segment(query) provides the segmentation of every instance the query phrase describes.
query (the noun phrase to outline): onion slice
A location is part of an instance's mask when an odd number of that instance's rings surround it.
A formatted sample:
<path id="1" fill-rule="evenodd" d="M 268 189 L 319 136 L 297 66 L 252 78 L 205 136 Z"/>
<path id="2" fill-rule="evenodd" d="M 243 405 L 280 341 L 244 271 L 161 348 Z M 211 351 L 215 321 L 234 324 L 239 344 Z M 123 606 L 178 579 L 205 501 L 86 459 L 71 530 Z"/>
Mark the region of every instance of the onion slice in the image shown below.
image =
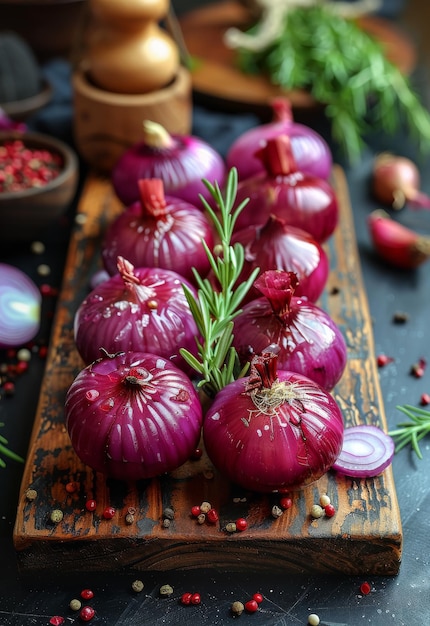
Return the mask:
<path id="1" fill-rule="evenodd" d="M 381 429 L 372 425 L 359 425 L 357 426 L 345 428 L 342 449 L 337 459 L 332 468 L 340 473 L 351 477 L 360 478 L 367 478 L 374 477 L 382 473 L 390 464 L 394 455 L 395 447 L 393 439 Z"/>

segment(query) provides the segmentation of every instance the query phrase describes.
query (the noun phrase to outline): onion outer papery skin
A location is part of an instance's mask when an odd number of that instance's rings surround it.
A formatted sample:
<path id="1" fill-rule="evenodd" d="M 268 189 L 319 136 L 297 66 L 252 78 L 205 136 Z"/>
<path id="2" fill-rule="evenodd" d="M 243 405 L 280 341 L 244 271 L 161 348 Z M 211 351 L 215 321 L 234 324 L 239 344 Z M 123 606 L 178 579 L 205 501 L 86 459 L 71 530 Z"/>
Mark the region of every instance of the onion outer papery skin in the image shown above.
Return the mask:
<path id="1" fill-rule="evenodd" d="M 329 263 L 327 255 L 321 245 L 307 233 L 295 227 L 285 224 L 284 220 L 271 216 L 264 226 L 250 226 L 233 234 L 232 243 L 240 242 L 245 248 L 245 260 L 243 270 L 238 282 L 243 282 L 257 266 L 261 273 L 267 270 L 278 269 L 296 273 L 299 280 L 299 284 L 294 292 L 298 296 L 306 297 L 312 302 L 316 302 L 321 295 L 328 279 L 329 271 Z M 252 286 L 244 300 L 244 304 L 262 295 Z"/>
<path id="2" fill-rule="evenodd" d="M 18 268 L 0 262 L 0 347 L 15 347 L 23 344 L 33 339 L 36 335 L 40 328 L 41 296 L 40 290 L 28 276 Z"/>
<path id="3" fill-rule="evenodd" d="M 227 170 L 223 158 L 210 145 L 197 137 L 172 134 L 171 137 L 173 145 L 166 148 L 154 148 L 143 143 L 138 143 L 125 151 L 113 168 L 111 176 L 112 184 L 117 195 L 124 205 L 128 206 L 139 199 L 138 180 L 144 178 L 157 178 L 163 181 L 166 194 L 180 198 L 199 207 L 199 193 L 210 202 L 212 197 L 201 179 L 206 179 L 213 184 L 216 180 L 221 188 L 225 182 Z"/>
<path id="4" fill-rule="evenodd" d="M 111 358 L 106 357 L 80 371 L 69 388 L 66 396 L 65 407 L 66 425 L 74 450 L 81 461 L 95 470 L 113 478 L 123 480 L 133 480 L 148 479 L 176 469 L 190 457 L 199 440 L 202 422 L 202 411 L 198 396 L 191 382 L 186 375 L 167 360 L 152 354 L 128 352 Z M 128 385 L 124 383 L 125 376 L 140 368 L 145 369 L 149 380 L 142 385 Z"/>
<path id="5" fill-rule="evenodd" d="M 341 450 L 344 430 L 341 411 L 333 397 L 313 381 L 297 373 L 278 370 L 278 380 L 285 383 L 291 391 L 291 401 L 285 404 L 272 415 L 263 414 L 257 409 L 250 396 L 245 390 L 248 378 L 239 379 L 228 385 L 219 392 L 204 418 L 203 433 L 205 447 L 209 457 L 216 468 L 235 484 L 252 491 L 267 493 L 285 489 L 299 489 L 317 480 L 331 468 Z M 289 413 L 300 422 L 295 426 L 289 417 Z"/>
<path id="6" fill-rule="evenodd" d="M 74 324 L 74 336 L 77 349 L 85 363 L 89 364 L 99 358 L 101 347 L 111 354 L 122 351 L 142 351 L 156 354 L 169 360 L 187 373 L 191 371 L 179 353 L 179 348 L 185 348 L 196 355 L 196 338 L 199 334 L 184 294 L 182 284 L 187 284 L 193 293 L 194 288 L 178 274 L 170 270 L 154 268 L 136 268 L 134 272 L 140 282 L 139 297 L 134 292 L 127 289 L 121 276 L 116 274 L 93 289 L 80 305 L 75 315 Z"/>
<path id="7" fill-rule="evenodd" d="M 206 216 L 197 208 L 184 201 L 166 196 L 166 203 L 174 206 L 164 220 L 143 215 L 140 202 L 133 203 L 108 227 L 102 248 L 102 257 L 104 265 L 111 276 L 117 273 L 117 255 L 125 256 L 135 267 L 157 267 L 173 270 L 191 282 L 195 281 L 192 269 L 193 266 L 202 277 L 209 272 L 209 262 L 201 242 L 203 238 L 211 250 L 213 246 L 213 234 Z"/>
<path id="8" fill-rule="evenodd" d="M 273 344 L 279 346 L 278 361 L 278 368 L 303 374 L 330 392 L 337 383 L 343 374 L 347 361 L 347 347 L 341 331 L 327 313 L 314 304 L 303 299 L 292 297 L 290 307 L 290 313 L 285 321 L 276 316 L 269 301 L 265 296 L 250 302 L 243 307 L 243 311 L 234 319 L 233 344 L 242 362 L 251 359 L 250 347 L 253 354 L 259 354 Z"/>
<path id="9" fill-rule="evenodd" d="M 336 197 L 333 189 L 327 181 L 305 175 L 301 171 L 289 175 L 272 177 L 265 174 L 260 174 L 239 183 L 236 198 L 237 205 L 249 197 L 249 201 L 238 217 L 235 227 L 236 231 L 249 226 L 264 224 L 271 215 L 277 216 L 290 225 L 308 232 L 319 244 L 325 241 L 333 234 L 338 222 L 338 206 Z"/>

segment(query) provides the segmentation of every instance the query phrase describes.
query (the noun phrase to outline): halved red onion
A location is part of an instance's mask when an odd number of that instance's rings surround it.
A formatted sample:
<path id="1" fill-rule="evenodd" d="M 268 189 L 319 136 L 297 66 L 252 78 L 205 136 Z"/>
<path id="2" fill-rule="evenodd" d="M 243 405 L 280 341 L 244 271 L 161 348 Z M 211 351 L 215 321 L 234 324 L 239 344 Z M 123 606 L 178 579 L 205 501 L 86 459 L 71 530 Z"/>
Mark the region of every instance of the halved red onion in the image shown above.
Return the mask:
<path id="1" fill-rule="evenodd" d="M 166 194 L 180 198 L 195 205 L 199 208 L 199 193 L 210 202 L 212 198 L 202 179 L 206 179 L 213 184 L 216 180 L 222 188 L 226 177 L 226 168 L 223 158 L 215 149 L 202 139 L 191 135 L 169 134 L 163 126 L 147 119 L 143 124 L 143 139 L 125 151 L 112 169 L 111 178 L 114 189 L 120 200 L 127 206 L 139 200 L 138 180 L 145 178 L 158 178 L 163 180 Z"/>
<path id="2" fill-rule="evenodd" d="M 156 355 L 144 353 L 127 352 L 117 355 L 104 355 L 101 359 L 81 370 L 68 390 L 65 403 L 66 426 L 74 449 L 81 461 L 93 469 L 115 479 L 124 480 L 149 479 L 178 468 L 190 457 L 199 441 L 202 421 L 202 410 L 197 393 L 188 377 L 168 360 Z"/>
<path id="3" fill-rule="evenodd" d="M 204 419 L 203 432 L 205 447 L 210 459 L 218 470 L 234 483 L 246 489 L 259 492 L 271 492 L 279 490 L 300 488 L 315 481 L 328 471 L 336 460 L 342 447 L 343 421 L 341 410 L 332 396 L 319 385 L 301 374 L 276 369 L 276 354 L 268 353 L 255 358 L 249 376 L 234 381 L 218 392 Z"/>
<path id="4" fill-rule="evenodd" d="M 260 268 L 260 273 L 269 270 L 277 269 L 296 273 L 299 281 L 294 295 L 306 297 L 313 303 L 321 296 L 327 281 L 329 272 L 329 263 L 327 255 L 322 247 L 312 236 L 300 229 L 289 225 L 283 220 L 275 216 L 271 216 L 263 226 L 250 226 L 235 233 L 232 238 L 233 244 L 240 243 L 245 248 L 245 259 L 243 271 L 238 282 L 242 282 L 250 275 L 254 268 Z M 247 302 L 261 295 L 253 286 L 244 301 Z"/>
<path id="5" fill-rule="evenodd" d="M 235 226 L 236 230 L 252 225 L 264 224 L 270 215 L 276 215 L 289 224 L 308 232 L 318 242 L 324 242 L 333 234 L 338 222 L 338 204 L 334 189 L 327 180 L 307 174 L 300 170 L 293 156 L 291 139 L 283 134 L 270 140 L 256 153 L 263 165 L 263 172 L 241 181 L 238 186 L 236 200 L 238 204 L 248 198 L 248 202 L 239 215 Z"/>
<path id="6" fill-rule="evenodd" d="M 357 478 L 367 478 L 374 477 L 380 474 L 391 464 L 395 451 L 395 445 L 393 439 L 380 428 L 372 425 L 364 425 L 366 424 L 346 428 L 344 432 L 344 438 L 342 448 L 338 457 L 333 465 L 333 469 L 344 475 Z"/>
<path id="7" fill-rule="evenodd" d="M 0 263 L 0 347 L 14 347 L 19 346 L 33 339 L 40 328 L 41 296 L 40 291 L 33 281 L 22 271 L 18 268 L 8 264 Z"/>
<path id="8" fill-rule="evenodd" d="M 100 349 L 104 348 L 109 353 L 124 351 L 138 351 L 149 352 L 166 358 L 186 372 L 191 370 L 179 353 L 180 348 L 185 348 L 193 354 L 197 354 L 196 341 L 198 331 L 183 291 L 182 283 L 186 283 L 194 294 L 196 290 L 178 274 L 170 270 L 155 268 L 135 268 L 124 258 L 118 257 L 118 273 L 95 287 L 80 305 L 76 313 L 74 323 L 75 342 L 79 353 L 87 365 L 100 357 Z"/>
<path id="9" fill-rule="evenodd" d="M 262 171 L 263 167 L 255 152 L 269 140 L 280 135 L 286 135 L 290 137 L 295 160 L 300 171 L 324 179 L 328 179 L 332 169 L 332 155 L 328 145 L 321 135 L 308 126 L 294 122 L 291 105 L 287 98 L 281 97 L 274 99 L 271 104 L 273 119 L 268 123 L 260 125 L 248 130 L 238 137 L 230 147 L 226 157 L 226 162 L 228 169 L 234 166 L 238 171 L 239 179 L 244 180 Z"/>
<path id="10" fill-rule="evenodd" d="M 347 347 L 340 329 L 326 312 L 314 303 L 294 295 L 298 284 L 297 274 L 280 270 L 265 271 L 255 282 L 254 286 L 263 296 L 248 303 L 234 320 L 233 343 L 241 362 L 251 361 L 254 355 L 266 350 L 273 344 L 278 346 L 278 369 L 293 371 L 304 375 L 316 382 L 327 390 L 333 389 L 343 374 L 347 361 Z"/>
<path id="11" fill-rule="evenodd" d="M 173 270 L 191 282 L 194 282 L 193 267 L 203 278 L 210 270 L 209 261 L 202 244 L 203 240 L 212 250 L 214 240 L 212 228 L 206 215 L 194 205 L 172 196 L 165 196 L 163 180 L 159 179 L 140 179 L 138 183 L 140 200 L 132 204 L 111 223 L 106 233 L 101 252 L 105 267 L 111 275 L 117 273 L 117 258 L 121 255 L 137 267 L 158 267 Z"/>

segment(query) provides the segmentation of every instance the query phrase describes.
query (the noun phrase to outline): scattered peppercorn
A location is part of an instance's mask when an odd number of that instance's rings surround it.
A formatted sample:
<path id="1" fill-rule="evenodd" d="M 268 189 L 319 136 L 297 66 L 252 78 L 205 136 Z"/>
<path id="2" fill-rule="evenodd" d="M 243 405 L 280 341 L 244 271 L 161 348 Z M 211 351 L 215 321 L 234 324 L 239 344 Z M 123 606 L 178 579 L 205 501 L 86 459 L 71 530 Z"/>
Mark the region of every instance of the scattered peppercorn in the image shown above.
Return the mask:
<path id="1" fill-rule="evenodd" d="M 115 515 L 116 514 L 116 510 L 115 508 L 111 506 L 108 506 L 104 509 L 103 514 L 103 518 L 107 520 L 108 520 L 112 519 Z"/>
<path id="2" fill-rule="evenodd" d="M 283 511 L 279 506 L 275 505 L 272 508 L 271 513 L 273 518 L 274 517 L 276 519 L 282 516 L 283 515 Z"/>
<path id="3" fill-rule="evenodd" d="M 318 519 L 322 517 L 324 513 L 324 509 L 319 505 L 318 504 L 314 504 L 311 509 L 311 515 L 314 519 Z"/>
<path id="4" fill-rule="evenodd" d="M 423 406 L 430 404 L 430 394 L 426 393 L 424 393 L 421 395 L 420 404 Z"/>
<path id="5" fill-rule="evenodd" d="M 330 497 L 326 494 L 322 494 L 320 498 L 320 504 L 323 508 L 331 503 Z"/>
<path id="6" fill-rule="evenodd" d="M 96 510 L 97 506 L 96 500 L 92 499 L 90 499 L 86 501 L 85 508 L 88 510 L 86 511 L 92 512 Z"/>
<path id="7" fill-rule="evenodd" d="M 53 509 L 50 514 L 50 518 L 51 522 L 56 523 L 54 524 L 60 523 L 63 519 L 64 515 L 62 511 L 59 509 Z"/>
<path id="8" fill-rule="evenodd" d="M 94 608 L 90 606 L 84 606 L 80 611 L 79 616 L 81 620 L 87 622 L 94 618 L 95 612 Z"/>
<path id="9" fill-rule="evenodd" d="M 73 481 L 71 481 L 67 483 L 65 487 L 67 493 L 75 493 L 78 489 L 79 486 L 77 482 Z"/>
<path id="10" fill-rule="evenodd" d="M 406 312 L 398 311 L 396 312 L 395 312 L 393 316 L 392 321 L 397 324 L 401 324 L 405 323 L 409 320 L 409 316 Z"/>
<path id="11" fill-rule="evenodd" d="M 377 363 L 378 367 L 384 367 L 388 364 L 394 361 L 394 357 L 390 357 L 384 354 L 381 354 L 377 356 Z"/>
<path id="12" fill-rule="evenodd" d="M 51 617 L 49 621 L 49 622 L 51 625 L 52 626 L 59 626 L 64 623 L 65 619 L 61 616 L 56 615 L 52 617 Z"/>
<path id="13" fill-rule="evenodd" d="M 172 508 L 168 507 L 164 509 L 163 513 L 163 517 L 169 519 L 169 520 L 173 520 L 175 515 L 174 511 Z"/>
<path id="14" fill-rule="evenodd" d="M 171 520 L 167 518 L 164 518 L 162 522 L 162 527 L 166 529 L 170 527 L 171 523 Z"/>
<path id="15" fill-rule="evenodd" d="M 237 531 L 241 532 L 246 530 L 248 526 L 247 520 L 244 518 L 240 518 L 236 520 L 236 527 Z"/>
<path id="16" fill-rule="evenodd" d="M 200 515 L 201 511 L 201 507 L 198 505 L 194 505 L 191 509 L 191 514 L 193 517 L 197 517 Z"/>
<path id="17" fill-rule="evenodd" d="M 257 611 L 259 606 L 257 601 L 254 599 L 250 599 L 252 600 L 248 600 L 245 604 L 245 610 L 250 613 L 253 613 Z"/>
<path id="18" fill-rule="evenodd" d="M 83 589 L 80 594 L 82 598 L 86 600 L 91 599 L 94 597 L 94 592 L 90 589 Z"/>
<path id="19" fill-rule="evenodd" d="M 191 604 L 196 605 L 200 604 L 201 602 L 201 595 L 198 593 L 193 593 L 191 597 Z"/>
<path id="20" fill-rule="evenodd" d="M 258 592 L 253 594 L 253 599 L 259 604 L 261 604 L 263 601 L 263 595 L 260 593 Z"/>
<path id="21" fill-rule="evenodd" d="M 43 242 L 37 241 L 33 241 L 30 247 L 31 252 L 35 254 L 43 254 L 45 251 L 45 245 Z"/>
<path id="22" fill-rule="evenodd" d="M 420 358 L 416 363 L 412 365 L 410 372 L 411 374 L 417 378 L 421 378 L 424 374 L 426 366 L 426 360 L 422 358 Z"/>
<path id="23" fill-rule="evenodd" d="M 206 519 L 206 515 L 204 513 L 200 513 L 197 517 L 197 522 L 201 525 L 205 523 Z"/>
<path id="24" fill-rule="evenodd" d="M 139 593 L 143 590 L 144 586 L 144 583 L 140 580 L 136 579 L 138 580 L 133 581 L 132 585 L 131 586 L 133 591 L 137 593 Z"/>
<path id="25" fill-rule="evenodd" d="M 135 519 L 133 514 L 129 513 L 127 513 L 125 517 L 125 521 L 127 525 L 131 525 L 134 523 Z"/>
<path id="26" fill-rule="evenodd" d="M 360 587 L 360 591 L 363 595 L 367 595 L 370 593 L 371 589 L 371 588 L 370 584 L 366 581 L 367 582 L 363 582 Z"/>
<path id="27" fill-rule="evenodd" d="M 324 508 L 325 515 L 328 517 L 332 517 L 335 515 L 336 511 L 335 507 L 331 504 L 327 504 Z"/>
<path id="28" fill-rule="evenodd" d="M 291 508 L 293 503 L 291 498 L 287 496 L 285 496 L 281 498 L 279 503 L 282 509 L 286 510 L 290 508 Z"/>
<path id="29" fill-rule="evenodd" d="M 160 586 L 159 592 L 160 596 L 164 597 L 168 597 L 172 595 L 174 590 L 173 591 L 173 587 L 168 584 L 167 584 Z"/>
<path id="30" fill-rule="evenodd" d="M 212 507 L 210 503 L 206 501 L 202 502 L 199 508 L 200 510 L 200 512 L 207 513 L 212 509 Z"/>
<path id="31" fill-rule="evenodd" d="M 320 623 L 320 619 L 318 615 L 314 614 L 310 614 L 308 617 L 308 622 L 309 626 L 318 626 Z"/>
<path id="32" fill-rule="evenodd" d="M 35 489 L 29 488 L 26 492 L 26 499 L 29 501 L 34 501 L 37 497 L 37 492 Z"/>
<path id="33" fill-rule="evenodd" d="M 69 604 L 69 608 L 74 611 L 78 611 L 81 609 L 82 605 L 81 601 L 80 600 L 75 598 L 76 599 L 72 599 Z"/>
<path id="34" fill-rule="evenodd" d="M 184 605 L 190 605 L 191 603 L 192 597 L 192 593 L 188 592 L 186 592 L 182 594 L 181 599 L 181 603 Z"/>
<path id="35" fill-rule="evenodd" d="M 218 522 L 219 518 L 217 511 L 214 509 L 212 508 L 208 511 L 207 512 L 206 517 L 209 523 L 214 524 Z"/>
<path id="36" fill-rule="evenodd" d="M 232 522 L 228 522 L 226 526 L 226 531 L 229 533 L 235 533 L 237 529 L 236 523 Z"/>
<path id="37" fill-rule="evenodd" d="M 59 154 L 53 153 L 46 149 L 40 148 L 33 149 L 25 145 L 22 140 L 18 139 L 11 141 L 6 141 L 0 148 L 0 169 L 3 174 L 0 178 L 0 192 L 13 192 L 25 189 L 42 187 L 57 177 L 60 173 L 63 167 L 63 160 Z"/>
<path id="38" fill-rule="evenodd" d="M 232 603 L 231 607 L 231 611 L 233 615 L 235 615 L 240 616 L 243 612 L 245 609 L 245 607 L 243 603 L 239 601 L 236 601 Z"/>

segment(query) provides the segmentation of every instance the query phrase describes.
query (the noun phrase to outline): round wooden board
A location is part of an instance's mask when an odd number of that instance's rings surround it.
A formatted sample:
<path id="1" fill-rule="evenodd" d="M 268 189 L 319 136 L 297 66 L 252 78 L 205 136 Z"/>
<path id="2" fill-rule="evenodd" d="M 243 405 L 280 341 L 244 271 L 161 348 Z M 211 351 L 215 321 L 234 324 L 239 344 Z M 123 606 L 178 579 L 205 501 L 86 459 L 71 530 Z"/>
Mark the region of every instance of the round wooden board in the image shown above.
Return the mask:
<path id="1" fill-rule="evenodd" d="M 224 45 L 223 38 L 225 31 L 233 26 L 243 30 L 250 24 L 249 14 L 245 7 L 233 1 L 227 1 L 208 5 L 185 14 L 180 19 L 180 25 L 188 53 L 197 61 L 192 71 L 193 90 L 197 94 L 220 102 L 226 106 L 256 108 L 267 105 L 272 98 L 282 94 L 288 96 L 293 107 L 297 109 L 311 109 L 317 104 L 309 93 L 301 90 L 287 92 L 282 91 L 263 76 L 246 75 L 235 66 L 235 52 Z M 398 66 L 401 71 L 407 75 L 411 73 L 416 63 L 416 50 L 410 41 L 390 23 L 381 18 L 367 17 L 360 20 L 362 27 L 381 42 L 385 49 L 387 57 Z"/>

